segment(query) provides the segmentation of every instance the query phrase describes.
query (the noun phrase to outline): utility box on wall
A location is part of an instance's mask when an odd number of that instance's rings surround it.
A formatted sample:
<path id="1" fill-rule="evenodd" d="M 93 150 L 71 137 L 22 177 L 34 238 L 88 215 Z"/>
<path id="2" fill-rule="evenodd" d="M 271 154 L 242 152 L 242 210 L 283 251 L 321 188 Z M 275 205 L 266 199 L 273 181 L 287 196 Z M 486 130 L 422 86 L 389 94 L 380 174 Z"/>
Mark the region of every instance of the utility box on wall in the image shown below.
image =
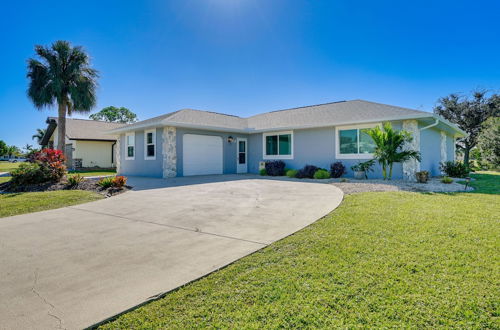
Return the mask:
<path id="1" fill-rule="evenodd" d="M 259 164 L 259 171 L 263 169 L 265 169 L 265 162 L 264 161 L 260 161 Z"/>

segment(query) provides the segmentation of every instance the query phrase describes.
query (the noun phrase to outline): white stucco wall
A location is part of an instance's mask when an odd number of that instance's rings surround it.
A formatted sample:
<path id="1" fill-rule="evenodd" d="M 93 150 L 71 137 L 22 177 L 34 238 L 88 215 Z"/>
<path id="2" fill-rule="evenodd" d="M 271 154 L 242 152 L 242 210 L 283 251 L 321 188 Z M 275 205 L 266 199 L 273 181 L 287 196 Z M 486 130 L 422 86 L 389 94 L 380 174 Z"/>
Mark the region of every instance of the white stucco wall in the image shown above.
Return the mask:
<path id="1" fill-rule="evenodd" d="M 111 161 L 112 156 L 111 155 L 113 142 L 101 141 L 83 141 L 79 140 L 77 141 L 72 141 L 74 150 L 73 155 L 73 159 L 82 158 L 82 167 L 94 167 L 96 166 L 108 168 L 114 166 Z"/>

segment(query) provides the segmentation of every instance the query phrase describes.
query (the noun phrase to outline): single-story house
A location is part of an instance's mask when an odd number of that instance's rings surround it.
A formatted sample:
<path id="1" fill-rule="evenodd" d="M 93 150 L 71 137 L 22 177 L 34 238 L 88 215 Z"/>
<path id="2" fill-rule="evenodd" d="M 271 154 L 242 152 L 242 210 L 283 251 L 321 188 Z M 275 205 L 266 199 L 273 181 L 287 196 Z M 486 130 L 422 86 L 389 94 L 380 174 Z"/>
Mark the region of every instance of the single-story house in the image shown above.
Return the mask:
<path id="1" fill-rule="evenodd" d="M 415 171 L 426 170 L 433 175 L 439 175 L 439 162 L 455 159 L 455 139 L 465 134 L 461 129 L 432 113 L 360 100 L 352 100 L 274 111 L 245 118 L 212 112 L 189 109 L 184 109 L 111 130 L 109 134 L 119 134 L 117 162 L 119 174 L 169 178 L 170 177 L 213 174 L 258 173 L 263 161 L 284 160 L 287 168 L 299 169 L 308 164 L 329 169 L 331 162 L 342 161 L 348 170 L 347 176 L 353 175 L 349 167 L 359 162 L 373 158 L 374 143 L 364 130 L 389 121 L 395 128 L 410 131 L 414 138 L 410 148 L 421 152 L 421 162 L 413 161 L 395 165 L 393 178 L 405 178 L 413 180 Z M 381 170 L 377 163 L 374 173 L 369 173 L 372 178 L 381 178 Z"/>
<path id="2" fill-rule="evenodd" d="M 107 134 L 109 130 L 120 128 L 126 126 L 126 124 L 91 120 L 66 118 L 65 155 L 67 159 L 67 166 L 70 168 L 93 168 L 97 167 L 104 168 L 111 168 L 116 167 L 116 148 L 117 136 Z M 58 117 L 48 117 L 46 121 L 47 125 L 46 132 L 39 144 L 42 146 L 52 148 L 57 147 L 58 130 L 57 129 Z"/>

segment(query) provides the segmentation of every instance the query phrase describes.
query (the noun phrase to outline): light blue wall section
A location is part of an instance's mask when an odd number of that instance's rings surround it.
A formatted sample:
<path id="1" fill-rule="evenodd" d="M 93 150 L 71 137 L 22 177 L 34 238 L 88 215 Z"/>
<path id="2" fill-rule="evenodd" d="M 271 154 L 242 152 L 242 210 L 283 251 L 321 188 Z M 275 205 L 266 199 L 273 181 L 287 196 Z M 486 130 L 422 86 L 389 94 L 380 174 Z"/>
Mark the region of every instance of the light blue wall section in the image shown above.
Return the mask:
<path id="1" fill-rule="evenodd" d="M 214 136 L 218 136 L 222 137 L 223 143 L 223 156 L 224 160 L 223 165 L 223 174 L 232 174 L 236 173 L 237 158 L 236 153 L 237 147 L 236 138 L 240 137 L 243 138 L 248 138 L 248 136 L 243 134 L 219 132 L 203 130 L 181 128 L 177 128 L 177 141 L 176 145 L 177 153 L 177 176 L 183 176 L 183 134 L 194 134 Z M 230 143 L 227 141 L 229 136 L 231 136 L 234 138 L 234 142 Z M 250 146 L 250 141 L 248 143 Z"/>
<path id="2" fill-rule="evenodd" d="M 309 164 L 328 169 L 332 163 L 337 161 L 335 157 L 335 129 L 332 127 L 325 128 L 294 130 L 294 159 L 288 160 L 283 160 L 288 168 L 295 169 L 299 169 Z M 249 172 L 254 173 L 258 173 L 259 162 L 264 161 L 263 156 L 263 143 L 262 141 L 263 135 L 260 133 L 250 135 L 249 140 Z M 349 159 L 339 159 L 346 167 L 347 173 L 345 176 L 352 178 L 353 174 L 350 168 L 351 166 L 369 159 L 361 159 L 357 160 Z M 395 164 L 393 170 L 393 178 L 397 179 L 402 177 L 402 164 Z M 377 163 L 374 167 L 374 172 L 368 174 L 370 178 L 382 178 L 381 168 Z M 397 129 L 401 129 L 401 123 L 395 122 L 392 126 Z"/>
<path id="3" fill-rule="evenodd" d="M 156 160 L 144 160 L 144 131 L 135 131 L 135 160 L 125 160 L 126 150 L 125 134 L 120 136 L 120 155 L 121 159 L 120 166 L 120 174 L 134 176 L 162 177 L 163 173 L 162 139 L 162 131 L 164 130 L 160 128 L 156 130 Z"/>
<path id="4" fill-rule="evenodd" d="M 420 166 L 421 170 L 425 170 L 430 172 L 431 176 L 435 176 L 440 175 L 439 164 L 441 160 L 441 144 L 440 131 L 434 128 L 430 128 L 425 130 L 421 131 L 420 138 L 420 142 L 421 162 Z"/>
<path id="5" fill-rule="evenodd" d="M 308 164 L 329 169 L 331 163 L 336 162 L 335 155 L 335 131 L 333 127 L 325 128 L 294 130 L 294 160 L 284 160 L 288 168 L 299 169 Z M 177 176 L 183 176 L 183 134 L 194 134 L 220 136 L 223 140 L 223 153 L 224 157 L 223 168 L 223 174 L 236 174 L 236 150 L 237 146 L 236 142 L 231 143 L 227 142 L 228 136 L 232 136 L 236 141 L 236 137 L 246 137 L 248 141 L 248 169 L 250 173 L 258 173 L 259 162 L 263 160 L 263 145 L 261 133 L 249 135 L 234 133 L 219 132 L 204 130 L 177 128 Z M 163 170 L 162 141 L 162 128 L 158 128 L 156 137 L 157 147 L 157 155 L 156 160 L 144 160 L 144 131 L 136 131 L 136 155 L 135 160 L 125 160 L 126 151 L 125 135 L 121 135 L 121 152 L 121 174 L 126 175 L 148 176 L 153 177 L 162 177 Z M 427 170 L 433 175 L 439 175 L 440 149 L 440 130 L 430 128 L 421 132 L 420 138 L 422 158 L 421 169 Z M 346 166 L 347 172 L 346 177 L 353 177 L 351 166 L 366 159 L 355 160 L 349 159 L 338 159 Z M 399 179 L 403 177 L 402 164 L 396 163 L 393 170 L 393 179 Z M 381 167 L 376 163 L 373 173 L 369 173 L 369 178 L 382 178 Z M 452 160 L 453 142 L 451 134 L 447 140 L 448 159 Z M 393 122 L 393 126 L 396 130 L 402 128 L 401 122 Z"/>

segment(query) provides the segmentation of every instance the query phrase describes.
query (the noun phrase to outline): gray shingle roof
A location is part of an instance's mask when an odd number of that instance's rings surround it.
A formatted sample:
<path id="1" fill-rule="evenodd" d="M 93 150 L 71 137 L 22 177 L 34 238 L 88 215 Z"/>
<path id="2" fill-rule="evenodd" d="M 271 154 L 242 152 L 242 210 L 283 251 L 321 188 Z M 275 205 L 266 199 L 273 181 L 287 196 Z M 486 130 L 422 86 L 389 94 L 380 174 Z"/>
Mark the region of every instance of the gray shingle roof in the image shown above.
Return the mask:
<path id="1" fill-rule="evenodd" d="M 100 121 L 80 119 L 66 118 L 66 139 L 79 140 L 115 140 L 114 136 L 109 134 L 109 131 L 126 126 L 128 124 L 116 123 L 112 123 Z M 50 128 L 51 123 L 57 124 L 59 118 L 55 117 L 48 117 L 47 122 Z M 42 142 L 46 139 L 48 140 L 51 136 L 45 136 Z M 52 135 L 52 131 L 49 130 L 46 132 Z M 56 125 L 52 124 L 54 130 Z"/>
<path id="2" fill-rule="evenodd" d="M 256 115 L 248 118 L 248 127 L 258 130 L 262 130 L 280 128 L 307 127 L 316 127 L 364 122 L 372 122 L 391 119 L 429 116 L 433 115 L 427 112 L 360 100 L 354 100 L 352 101 L 344 101 L 296 108 L 276 111 Z"/>
<path id="3" fill-rule="evenodd" d="M 294 129 L 314 127 L 321 127 L 395 120 L 436 117 L 432 113 L 395 106 L 360 100 L 352 100 L 315 105 L 269 112 L 245 118 L 213 112 L 189 109 L 185 109 L 170 113 L 133 124 L 121 129 L 114 130 L 114 132 L 127 131 L 142 128 L 168 125 L 182 127 L 190 127 L 225 130 L 232 130 L 236 132 L 255 132 L 282 129 Z"/>

